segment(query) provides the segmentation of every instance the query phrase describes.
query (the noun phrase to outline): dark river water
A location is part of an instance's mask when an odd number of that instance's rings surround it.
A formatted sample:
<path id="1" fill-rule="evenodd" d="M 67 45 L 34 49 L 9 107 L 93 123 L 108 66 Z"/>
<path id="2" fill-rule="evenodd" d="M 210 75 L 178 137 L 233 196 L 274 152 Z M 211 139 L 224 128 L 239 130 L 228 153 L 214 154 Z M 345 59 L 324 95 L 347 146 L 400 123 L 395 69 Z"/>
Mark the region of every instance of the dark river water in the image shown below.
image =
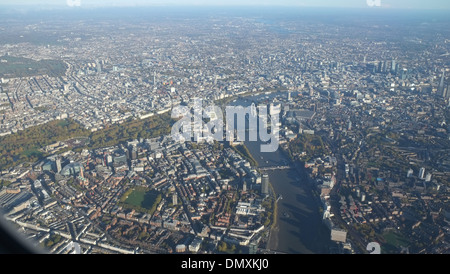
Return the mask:
<path id="1" fill-rule="evenodd" d="M 301 165 L 297 165 L 297 168 L 275 170 L 265 171 L 269 176 L 270 182 L 277 196 L 281 194 L 282 198 L 278 201 L 276 226 L 272 229 L 271 234 L 267 248 L 276 251 L 287 253 L 301 254 L 306 253 L 328 253 L 330 242 L 330 231 L 323 225 L 320 210 L 320 202 L 317 196 L 313 194 L 312 189 L 308 181 L 307 173 Z M 289 164 L 289 160 L 284 154 L 280 148 L 274 152 L 261 152 L 260 147 L 260 142 L 254 142 L 246 141 L 245 144 L 255 160 L 259 163 L 259 167 L 276 166 Z M 276 95 L 274 94 L 255 97 L 248 97 L 239 99 L 229 105 L 237 105 L 248 106 L 254 100 L 258 105 L 258 99 L 267 99 L 267 96 L 272 97 Z"/>

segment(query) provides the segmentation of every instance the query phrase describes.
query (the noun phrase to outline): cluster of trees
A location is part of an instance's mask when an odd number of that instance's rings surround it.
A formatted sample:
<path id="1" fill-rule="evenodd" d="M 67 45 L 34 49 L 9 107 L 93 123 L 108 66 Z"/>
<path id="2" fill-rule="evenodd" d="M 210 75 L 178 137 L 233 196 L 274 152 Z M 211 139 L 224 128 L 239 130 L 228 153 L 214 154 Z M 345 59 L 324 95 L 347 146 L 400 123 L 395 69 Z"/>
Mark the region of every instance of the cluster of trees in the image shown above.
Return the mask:
<path id="1" fill-rule="evenodd" d="M 3 187 L 7 187 L 10 183 L 11 184 L 10 182 L 4 180 L 0 180 L 0 191 Z"/>
<path id="2" fill-rule="evenodd" d="M 120 124 L 114 124 L 102 130 L 94 132 L 90 135 L 90 148 L 92 149 L 116 145 L 127 140 L 143 138 L 147 139 L 169 134 L 174 121 L 171 119 L 169 114 L 163 114 L 140 120 L 130 120 Z"/>
<path id="3" fill-rule="evenodd" d="M 235 145 L 237 146 L 232 146 L 233 149 L 251 164 L 251 166 L 256 167 L 258 166 L 258 164 L 256 160 L 253 157 L 246 146 L 244 145 Z"/>
<path id="4" fill-rule="evenodd" d="M 354 223 L 353 228 L 368 241 L 375 241 L 376 232 L 375 231 L 373 227 L 369 224 L 364 223 L 362 224 L 355 224 Z"/>
<path id="5" fill-rule="evenodd" d="M 3 60 L 7 60 L 8 62 L 0 64 L 0 77 L 9 76 L 20 77 L 24 77 L 41 75 L 45 74 L 56 77 L 64 75 L 67 69 L 67 64 L 62 61 L 58 60 L 44 60 L 36 61 L 31 59 L 19 57 L 7 56 L 2 56 L 1 59 Z"/>
<path id="6" fill-rule="evenodd" d="M 224 148 L 224 144 L 219 142 L 215 140 L 214 141 L 212 144 L 212 145 L 206 143 L 202 143 L 190 142 L 189 145 L 191 149 L 200 149 L 208 147 L 215 151 L 222 151 Z"/>
<path id="7" fill-rule="evenodd" d="M 4 169 L 10 167 L 18 162 L 34 162 L 46 156 L 44 152 L 40 151 L 39 149 L 56 142 L 65 140 L 75 136 L 88 136 L 90 132 L 78 123 L 71 119 L 67 119 L 65 120 L 55 120 L 42 125 L 31 127 L 19 132 L 1 137 L 0 138 L 0 169 Z"/>
<path id="8" fill-rule="evenodd" d="M 39 149 L 59 141 L 64 141 L 76 137 L 90 137 L 90 142 L 87 148 L 92 149 L 103 147 L 116 145 L 127 140 L 139 138 L 152 138 L 171 133 L 170 132 L 173 121 L 168 114 L 163 114 L 140 120 L 133 120 L 127 121 L 121 124 L 115 124 L 105 129 L 94 132 L 87 130 L 80 124 L 72 119 L 56 120 L 40 125 L 28 128 L 13 134 L 0 137 L 0 169 L 7 169 L 19 163 L 28 162 L 35 162 L 48 156 Z"/>
<path id="9" fill-rule="evenodd" d="M 231 245 L 228 244 L 224 241 L 220 241 L 218 245 L 217 244 L 217 249 L 219 252 L 230 253 L 236 253 L 237 248 L 235 244 L 231 244 Z"/>
<path id="10" fill-rule="evenodd" d="M 321 157 L 326 153 L 326 149 L 324 145 L 323 141 L 321 137 L 317 135 L 302 134 L 298 137 L 289 143 L 289 150 L 291 154 L 299 154 L 305 151 L 308 159 L 302 159 L 306 161 L 312 158 Z"/>
<path id="11" fill-rule="evenodd" d="M 265 210 L 261 215 L 262 220 L 264 220 L 263 225 L 266 227 L 275 222 L 277 209 L 276 206 L 275 200 L 272 198 L 268 198 L 263 201 L 261 205 L 263 206 Z"/>
<path id="12" fill-rule="evenodd" d="M 218 172 L 222 179 L 223 178 L 233 178 L 234 174 L 229 168 L 222 168 L 218 169 Z"/>
<path id="13" fill-rule="evenodd" d="M 52 234 L 51 236 L 42 243 L 45 248 L 48 249 L 52 248 L 55 245 L 59 243 L 62 239 L 62 237 L 58 234 Z"/>

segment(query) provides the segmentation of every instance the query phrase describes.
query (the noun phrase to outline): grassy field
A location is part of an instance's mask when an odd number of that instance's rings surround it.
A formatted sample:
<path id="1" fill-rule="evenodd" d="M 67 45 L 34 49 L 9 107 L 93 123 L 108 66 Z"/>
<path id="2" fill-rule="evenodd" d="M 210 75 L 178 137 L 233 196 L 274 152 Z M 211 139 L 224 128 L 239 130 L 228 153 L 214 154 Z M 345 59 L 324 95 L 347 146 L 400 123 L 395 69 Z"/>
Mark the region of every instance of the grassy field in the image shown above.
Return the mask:
<path id="1" fill-rule="evenodd" d="M 150 190 L 144 187 L 137 187 L 129 190 L 125 193 L 121 200 L 123 206 L 130 209 L 135 209 L 136 211 L 145 212 L 152 214 L 156 209 L 157 205 L 161 202 L 161 193 L 155 190 Z"/>
<path id="2" fill-rule="evenodd" d="M 128 196 L 124 203 L 126 203 L 134 206 L 141 207 L 148 209 L 150 209 L 156 199 L 157 195 L 157 193 L 152 193 L 150 192 L 146 189 L 134 189 Z"/>
<path id="3" fill-rule="evenodd" d="M 0 77 L 23 77 L 43 75 L 46 74 L 50 76 L 55 76 L 55 77 L 64 75 L 67 68 L 67 65 L 63 62 L 59 60 L 44 60 L 36 61 L 28 58 L 8 56 L 1 56 L 0 58 L 2 61 L 0 64 Z"/>
<path id="4" fill-rule="evenodd" d="M 394 231 L 391 231 L 384 234 L 383 233 L 383 237 L 387 243 L 381 244 L 382 253 L 388 254 L 397 253 L 398 253 L 401 248 L 402 247 L 406 247 L 411 246 L 411 242 L 409 240 L 399 233 Z"/>

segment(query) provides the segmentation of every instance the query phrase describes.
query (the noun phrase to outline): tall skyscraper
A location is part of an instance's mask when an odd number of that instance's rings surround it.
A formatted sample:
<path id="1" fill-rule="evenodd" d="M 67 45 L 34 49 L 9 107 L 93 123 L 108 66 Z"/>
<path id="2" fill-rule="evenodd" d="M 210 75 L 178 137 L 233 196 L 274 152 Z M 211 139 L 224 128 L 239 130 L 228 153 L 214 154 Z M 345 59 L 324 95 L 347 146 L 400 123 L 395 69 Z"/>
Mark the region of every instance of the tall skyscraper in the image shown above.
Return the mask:
<path id="1" fill-rule="evenodd" d="M 440 78 L 439 88 L 438 86 L 440 93 L 444 87 L 445 76 L 445 72 L 443 69 L 441 79 Z"/>
<path id="2" fill-rule="evenodd" d="M 264 174 L 262 175 L 261 186 L 261 194 L 263 194 L 268 195 L 269 193 L 269 178 L 268 174 Z"/>
<path id="3" fill-rule="evenodd" d="M 419 177 L 420 179 L 424 179 L 425 177 L 425 169 L 423 166 L 421 169 L 420 167 L 419 173 Z"/>
<path id="4" fill-rule="evenodd" d="M 396 62 L 393 58 L 391 65 L 391 73 L 395 74 L 396 72 Z"/>
<path id="5" fill-rule="evenodd" d="M 96 67 L 97 73 L 99 73 L 100 75 L 101 71 L 101 65 L 99 61 L 97 59 L 96 63 Z"/>
<path id="6" fill-rule="evenodd" d="M 58 173 L 60 172 L 62 168 L 61 163 L 61 158 L 58 157 L 56 160 L 56 165 L 57 173 Z"/>
<path id="7" fill-rule="evenodd" d="M 445 79 L 445 71 L 443 71 L 441 77 L 438 88 L 438 94 L 442 96 L 444 99 L 450 98 L 450 93 L 448 89 L 448 83 L 446 86 Z"/>
<path id="8" fill-rule="evenodd" d="M 408 70 L 405 68 L 403 68 L 401 74 L 401 80 L 406 80 L 408 76 Z"/>

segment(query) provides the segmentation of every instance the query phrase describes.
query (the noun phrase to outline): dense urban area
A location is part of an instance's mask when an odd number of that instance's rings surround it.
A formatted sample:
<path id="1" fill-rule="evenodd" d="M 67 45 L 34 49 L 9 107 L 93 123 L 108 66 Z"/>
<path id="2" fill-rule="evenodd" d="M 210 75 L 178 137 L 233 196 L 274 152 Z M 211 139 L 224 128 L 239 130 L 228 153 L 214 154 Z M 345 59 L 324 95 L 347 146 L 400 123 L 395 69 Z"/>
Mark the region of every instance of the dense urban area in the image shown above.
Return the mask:
<path id="1" fill-rule="evenodd" d="M 88 11 L 20 20 L 13 16 L 0 18 L 2 37 L 0 44 L 0 203 L 6 219 L 30 240 L 50 253 L 288 253 L 271 248 L 270 241 L 277 222 L 291 216 L 277 211 L 277 203 L 284 198 L 274 191 L 270 169 L 294 169 L 307 174 L 308 180 L 299 182 L 312 188 L 323 225 L 327 227 L 329 243 L 326 247 L 329 253 L 369 253 L 368 242 L 380 243 L 382 253 L 448 253 L 450 249 L 450 80 L 450 21 L 441 14 L 368 14 L 364 16 L 351 12 L 347 15 L 311 14 L 282 10 L 277 13 L 242 11 L 169 12 L 163 17 L 158 11 L 126 10 L 122 18 Z M 289 160 L 284 166 L 262 168 L 243 142 L 202 140 L 198 142 L 180 140 L 171 135 L 171 128 L 178 118 L 171 111 L 177 106 L 192 106 L 195 98 L 201 98 L 205 105 L 224 106 L 260 94 L 260 103 L 280 108 L 279 148 Z"/>

